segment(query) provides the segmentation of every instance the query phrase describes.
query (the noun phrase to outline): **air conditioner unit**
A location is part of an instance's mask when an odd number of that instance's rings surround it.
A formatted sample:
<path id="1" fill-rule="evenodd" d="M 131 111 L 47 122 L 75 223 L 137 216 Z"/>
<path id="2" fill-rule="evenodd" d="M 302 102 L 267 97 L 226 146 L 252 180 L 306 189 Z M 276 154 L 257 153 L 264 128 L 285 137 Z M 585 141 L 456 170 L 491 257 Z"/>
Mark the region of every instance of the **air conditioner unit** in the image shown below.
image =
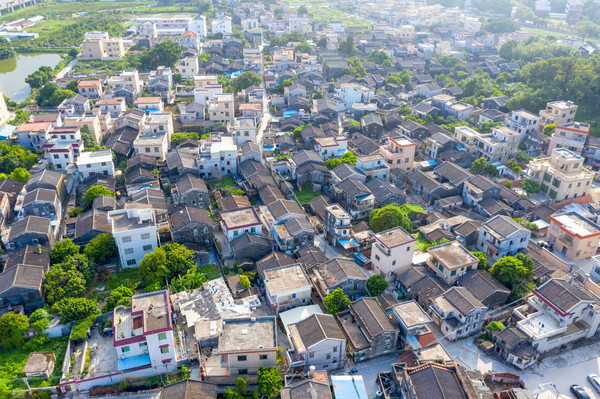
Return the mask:
<path id="1" fill-rule="evenodd" d="M 446 278 L 448 276 L 445 274 L 443 274 L 443 277 Z"/>

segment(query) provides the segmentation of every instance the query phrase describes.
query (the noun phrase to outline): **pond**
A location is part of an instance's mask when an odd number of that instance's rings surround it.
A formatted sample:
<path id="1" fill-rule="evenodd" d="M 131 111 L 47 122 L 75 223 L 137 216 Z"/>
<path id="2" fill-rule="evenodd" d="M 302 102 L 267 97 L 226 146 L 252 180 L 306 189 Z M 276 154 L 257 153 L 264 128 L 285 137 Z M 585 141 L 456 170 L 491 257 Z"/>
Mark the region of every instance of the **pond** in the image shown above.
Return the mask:
<path id="1" fill-rule="evenodd" d="M 55 67 L 61 59 L 60 54 L 18 54 L 18 56 L 3 60 L 0 60 L 0 90 L 8 97 L 12 100 L 19 102 L 25 100 L 31 92 L 29 85 L 25 81 L 26 77 L 38 69 L 42 66 L 48 66 Z"/>

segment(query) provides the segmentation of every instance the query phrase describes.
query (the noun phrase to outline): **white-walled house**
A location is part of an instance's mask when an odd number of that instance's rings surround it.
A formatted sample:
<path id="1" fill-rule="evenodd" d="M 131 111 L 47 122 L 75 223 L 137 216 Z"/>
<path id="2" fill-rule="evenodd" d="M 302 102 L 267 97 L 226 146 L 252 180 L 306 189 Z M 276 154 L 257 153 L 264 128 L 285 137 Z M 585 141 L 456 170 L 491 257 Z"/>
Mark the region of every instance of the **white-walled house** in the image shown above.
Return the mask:
<path id="1" fill-rule="evenodd" d="M 266 297 L 273 311 L 277 314 L 282 311 L 285 311 L 298 306 L 309 305 L 311 301 L 312 284 L 300 264 L 293 264 L 287 266 L 266 270 L 264 280 Z"/>
<path id="2" fill-rule="evenodd" d="M 153 252 L 158 246 L 157 226 L 154 213 L 151 207 L 138 207 L 116 210 L 108 212 L 108 222 L 111 226 L 112 234 L 119 252 L 119 255 L 122 267 L 126 268 L 137 267 L 146 254 Z"/>
<path id="3" fill-rule="evenodd" d="M 107 150 L 102 150 L 83 152 L 78 158 L 76 162 L 79 174 L 81 180 L 84 180 L 91 176 L 98 175 L 103 175 L 114 176 L 115 174 L 114 164 L 111 149 L 105 149 Z"/>
<path id="4" fill-rule="evenodd" d="M 332 314 L 315 314 L 310 317 L 288 326 L 289 335 L 289 339 L 293 347 L 287 354 L 291 369 L 298 369 L 301 371 L 308 371 L 312 365 L 319 370 L 334 370 L 344 366 L 345 351 L 346 345 L 346 337 Z"/>
<path id="5" fill-rule="evenodd" d="M 371 260 L 374 271 L 382 275 L 386 280 L 390 280 L 393 276 L 401 273 L 411 266 L 415 247 L 416 239 L 409 233 L 401 227 L 391 229 L 381 232 L 374 235 L 375 239 L 372 245 L 371 254 Z"/>
<path id="6" fill-rule="evenodd" d="M 211 23 L 211 34 L 214 35 L 218 33 L 227 34 L 232 34 L 232 18 L 228 16 L 222 16 L 224 17 L 214 19 Z"/>
<path id="7" fill-rule="evenodd" d="M 173 324 L 171 314 L 171 308 L 168 289 L 131 296 L 131 307 L 117 306 L 113 311 L 113 344 L 118 356 L 117 369 L 112 371 L 123 371 L 138 367 L 149 366 L 155 369 L 158 374 L 175 370 L 177 366 L 177 356 L 173 330 Z"/>
<path id="8" fill-rule="evenodd" d="M 516 222 L 512 218 L 502 215 L 498 215 L 484 222 L 480 229 L 477 245 L 477 249 L 484 253 L 495 262 L 501 257 L 511 255 L 515 255 L 519 250 L 527 247 L 531 235 L 530 231 Z"/>
<path id="9" fill-rule="evenodd" d="M 263 225 L 261 221 L 253 207 L 244 208 L 220 212 L 221 226 L 222 229 L 229 241 L 236 239 L 246 233 L 262 235 L 262 231 Z"/>

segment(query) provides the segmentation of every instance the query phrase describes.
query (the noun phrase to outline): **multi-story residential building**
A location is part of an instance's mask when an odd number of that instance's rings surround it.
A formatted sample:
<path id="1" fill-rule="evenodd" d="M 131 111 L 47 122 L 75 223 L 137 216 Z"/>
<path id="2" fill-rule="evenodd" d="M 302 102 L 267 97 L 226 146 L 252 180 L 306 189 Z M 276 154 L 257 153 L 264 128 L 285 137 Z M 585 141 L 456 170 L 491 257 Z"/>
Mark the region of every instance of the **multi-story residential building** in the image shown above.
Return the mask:
<path id="1" fill-rule="evenodd" d="M 119 252 L 119 255 L 122 267 L 126 268 L 137 267 L 139 263 L 145 255 L 154 251 L 158 245 L 157 226 L 153 209 L 150 207 L 141 207 L 129 208 L 111 211 L 108 212 L 108 222 L 111 226 L 112 234 Z"/>
<path id="2" fill-rule="evenodd" d="M 133 144 L 136 154 L 145 155 L 164 160 L 166 157 L 169 145 L 168 136 L 165 134 L 149 133 L 147 134 L 141 134 L 134 140 Z"/>
<path id="3" fill-rule="evenodd" d="M 548 241 L 554 244 L 554 253 L 558 252 L 562 254 L 571 261 L 575 261 L 592 257 L 596 255 L 600 241 L 600 226 L 574 211 L 559 213 L 549 216 L 550 224 L 547 234 Z"/>
<path id="4" fill-rule="evenodd" d="M 369 103 L 373 99 L 374 95 L 374 89 L 361 85 L 353 83 L 342 83 L 336 93 L 341 102 L 339 110 L 342 111 L 346 111 L 351 109 L 355 103 Z"/>
<path id="5" fill-rule="evenodd" d="M 335 246 L 339 244 L 342 246 L 349 244 L 351 239 L 350 234 L 352 227 L 351 223 L 352 217 L 341 207 L 337 204 L 325 206 L 325 210 L 323 224 L 326 238 Z"/>
<path id="6" fill-rule="evenodd" d="M 518 146 L 521 136 L 522 135 L 505 126 L 497 126 L 491 128 L 491 133 L 487 134 L 477 134 L 476 153 L 479 157 L 485 157 L 490 163 L 499 162 L 506 162 L 517 154 Z"/>
<path id="7" fill-rule="evenodd" d="M 141 92 L 143 84 L 139 77 L 138 71 L 135 69 L 131 70 L 126 70 L 117 75 L 107 77 L 107 84 L 109 89 L 115 96 L 124 97 L 128 104 L 133 104 L 135 100 Z"/>
<path id="8" fill-rule="evenodd" d="M 103 92 L 102 85 L 102 81 L 99 79 L 88 79 L 84 80 L 80 80 L 77 85 L 77 87 L 79 94 L 89 99 L 97 99 L 102 97 Z"/>
<path id="9" fill-rule="evenodd" d="M 408 344 L 408 340 L 411 339 L 417 338 L 421 335 L 430 334 L 430 330 L 427 324 L 433 322 L 429 316 L 419 305 L 415 300 L 409 300 L 393 305 L 391 312 L 391 318 L 399 328 L 399 349 L 404 349 Z"/>
<path id="10" fill-rule="evenodd" d="M 365 185 L 359 180 L 350 178 L 346 178 L 336 185 L 333 186 L 333 191 L 334 197 L 341 206 L 352 216 L 353 220 L 358 220 L 369 216 L 375 205 L 375 197 Z"/>
<path id="11" fill-rule="evenodd" d="M 557 125 L 555 130 L 550 139 L 547 152 L 548 156 L 550 156 L 554 148 L 565 148 L 577 154 L 581 154 L 585 145 L 585 143 L 590 131 L 590 126 L 588 123 L 572 122 L 561 124 L 562 125 Z"/>
<path id="12" fill-rule="evenodd" d="M 571 25 L 576 23 L 581 20 L 583 12 L 584 6 L 584 2 L 581 0 L 567 0 L 564 13 L 567 17 L 567 22 Z"/>
<path id="13" fill-rule="evenodd" d="M 546 108 L 538 112 L 541 118 L 540 123 L 540 128 L 543 128 L 545 125 L 552 124 L 560 125 L 569 123 L 575 121 L 575 117 L 578 107 L 579 106 L 570 101 L 556 101 L 552 102 L 548 102 Z"/>
<path id="14" fill-rule="evenodd" d="M 151 70 L 147 85 L 147 89 L 148 93 L 154 96 L 159 97 L 166 103 L 171 103 L 174 97 L 173 82 L 173 73 L 171 68 L 164 67 L 160 67 L 152 71 Z M 165 104 L 161 104 L 154 99 L 152 103 L 143 104 L 143 102 L 136 102 L 136 104 L 139 108 L 149 112 L 162 112 Z"/>
<path id="15" fill-rule="evenodd" d="M 513 316 L 518 319 L 517 328 L 528 336 L 533 348 L 541 352 L 545 352 L 578 340 L 592 337 L 597 331 L 600 324 L 600 309 L 597 302 L 597 298 L 592 294 L 580 283 L 572 283 L 563 280 L 551 279 L 532 292 L 532 296 L 528 299 L 527 304 L 513 309 Z"/>
<path id="16" fill-rule="evenodd" d="M 222 93 L 220 94 L 215 94 L 212 101 L 211 99 L 207 105 L 208 116 L 210 121 L 216 123 L 229 123 L 233 122 L 235 114 L 234 113 L 234 99 L 233 94 L 229 93 Z"/>
<path id="17" fill-rule="evenodd" d="M 46 153 L 46 157 L 51 164 L 54 165 L 57 170 L 64 170 L 71 164 L 75 162 L 77 158 L 83 150 L 84 146 L 79 126 L 63 126 L 52 130 L 49 135 L 49 138 L 42 147 Z"/>
<path id="18" fill-rule="evenodd" d="M 292 347 L 287 353 L 291 368 L 300 371 L 308 371 L 312 365 L 319 370 L 334 370 L 344 366 L 344 362 L 346 343 L 346 338 L 333 315 L 325 314 L 315 314 L 307 318 L 296 323 L 288 325 L 289 337 Z"/>
<path id="19" fill-rule="evenodd" d="M 239 237 L 245 233 L 260 235 L 262 235 L 262 231 L 263 225 L 253 207 L 243 208 L 220 212 L 221 224 L 222 229 L 229 241 L 233 240 Z"/>
<path id="20" fill-rule="evenodd" d="M 183 79 L 193 77 L 198 74 L 199 70 L 198 57 L 186 57 L 179 60 L 175 65 L 176 73 L 181 75 Z"/>
<path id="21" fill-rule="evenodd" d="M 591 188 L 591 183 L 595 177 L 595 174 L 583 166 L 584 158 L 581 156 L 565 148 L 554 148 L 550 158 L 540 158 L 530 161 L 526 173 L 529 178 L 541 184 L 542 192 L 548 195 L 552 200 L 561 201 L 568 198 L 574 198 L 583 196 L 588 194 Z"/>
<path id="22" fill-rule="evenodd" d="M 115 176 L 114 162 L 113 161 L 112 152 L 109 148 L 105 150 L 102 150 L 83 152 L 78 158 L 76 162 L 80 179 L 83 180 L 95 175 L 102 175 Z"/>
<path id="23" fill-rule="evenodd" d="M 124 44 L 122 38 L 110 38 L 108 32 L 99 32 L 88 32 L 84 34 L 84 40 L 81 46 L 81 52 L 78 57 L 84 60 L 100 60 L 104 61 L 121 59 L 125 54 Z"/>
<path id="24" fill-rule="evenodd" d="M 452 287 L 440 296 L 434 299 L 430 307 L 430 315 L 433 321 L 440 329 L 446 338 L 450 340 L 454 340 L 481 332 L 484 321 L 487 308 L 464 287 Z"/>
<path id="25" fill-rule="evenodd" d="M 374 271 L 380 274 L 389 281 L 395 280 L 395 276 L 403 272 L 411 266 L 416 242 L 416 238 L 401 227 L 397 227 L 374 235 L 375 240 L 372 245 L 371 250 L 371 260 Z"/>
<path id="26" fill-rule="evenodd" d="M 131 296 L 131 307 L 120 305 L 113 310 L 113 344 L 118 356 L 117 367 L 118 372 L 134 368 L 147 366 L 155 369 L 159 374 L 174 370 L 177 366 L 177 357 L 171 312 L 171 308 L 168 289 Z"/>
<path id="27" fill-rule="evenodd" d="M 474 207 L 480 205 L 484 200 L 491 199 L 498 199 L 502 188 L 485 176 L 478 175 L 472 177 L 464 182 L 462 196 L 465 205 L 469 207 Z"/>
<path id="28" fill-rule="evenodd" d="M 517 110 L 511 112 L 510 119 L 505 120 L 506 126 L 520 134 L 522 139 L 531 132 L 538 129 L 539 125 L 540 117 L 537 115 L 527 111 L 523 110 Z"/>
<path id="29" fill-rule="evenodd" d="M 186 49 L 200 50 L 201 45 L 200 38 L 200 34 L 196 32 L 192 31 L 185 31 L 182 35 L 179 41 L 179 44 Z"/>
<path id="30" fill-rule="evenodd" d="M 356 168 L 366 176 L 366 181 L 369 181 L 373 179 L 379 179 L 383 181 L 388 181 L 390 173 L 390 168 L 385 161 L 385 158 L 380 154 L 375 154 L 371 155 L 368 155 L 357 157 Z"/>
<path id="31" fill-rule="evenodd" d="M 219 85 L 218 80 L 218 76 L 216 75 L 199 75 L 194 77 L 195 88 L 204 88 L 208 86 L 214 86 Z"/>
<path id="32" fill-rule="evenodd" d="M 277 334 L 278 328 L 275 317 L 267 316 L 267 317 L 224 319 L 217 348 L 221 366 L 227 369 L 228 375 L 233 377 L 242 376 L 256 376 L 260 367 L 272 368 L 276 366 L 278 346 Z M 210 372 L 207 378 L 210 382 Z"/>
<path id="33" fill-rule="evenodd" d="M 163 112 L 164 108 L 164 103 L 162 97 L 139 97 L 134 100 L 134 105 L 139 109 L 143 111 L 150 112 L 159 112 L 157 113 Z"/>
<path id="34" fill-rule="evenodd" d="M 50 137 L 50 132 L 53 127 L 51 122 L 32 122 L 19 125 L 15 130 L 14 133 L 18 138 L 19 144 L 31 150 L 40 150 L 42 147 Z"/>
<path id="35" fill-rule="evenodd" d="M 231 175 L 235 174 L 237 170 L 237 158 L 238 148 L 233 142 L 233 137 L 222 136 L 219 141 L 206 141 L 201 144 L 197 161 L 200 173 L 200 177 L 209 179 L 216 178 L 230 174 Z"/>
<path id="36" fill-rule="evenodd" d="M 18 198 L 13 210 L 17 215 L 17 221 L 31 215 L 36 216 L 43 217 L 51 219 L 53 224 L 56 224 L 61 219 L 62 213 L 62 206 L 58 194 L 55 190 L 44 188 L 39 188 L 28 192 L 22 197 Z"/>
<path id="37" fill-rule="evenodd" d="M 313 276 L 313 283 L 319 295 L 323 298 L 335 290 L 339 288 L 343 290 L 345 295 L 352 299 L 366 295 L 366 285 L 367 277 L 363 271 L 353 260 L 349 259 L 336 257 L 327 261 L 319 266 L 312 268 Z"/>
<path id="38" fill-rule="evenodd" d="M 101 113 L 104 114 L 108 113 L 112 118 L 116 118 L 120 116 L 124 112 L 127 110 L 127 105 L 125 99 L 121 97 L 115 97 L 113 98 L 105 98 L 101 99 L 96 102 L 95 106 L 99 108 Z"/>
<path id="39" fill-rule="evenodd" d="M 315 149 L 319 154 L 320 157 L 325 160 L 332 158 L 339 157 L 348 151 L 347 149 L 348 141 L 347 137 L 343 136 L 339 136 L 335 137 L 315 138 Z"/>
<path id="40" fill-rule="evenodd" d="M 503 215 L 498 215 L 483 223 L 480 229 L 476 248 L 484 253 L 495 262 L 495 261 L 504 256 L 515 255 L 518 251 L 527 247 L 531 235 L 531 231 L 516 222 L 511 218 Z"/>
<path id="41" fill-rule="evenodd" d="M 295 307 L 307 305 L 311 303 L 312 284 L 300 264 L 294 264 L 264 271 L 265 295 L 273 311 L 277 314 Z"/>
<path id="42" fill-rule="evenodd" d="M 178 16 L 173 18 L 149 17 L 140 17 L 135 20 L 138 28 L 138 33 L 141 35 L 145 35 L 153 33 L 160 35 L 180 35 L 187 31 L 192 27 L 193 29 L 193 18 Z"/>
<path id="43" fill-rule="evenodd" d="M 222 85 L 218 84 L 212 84 L 208 85 L 204 85 L 200 87 L 196 87 L 194 90 L 194 101 L 207 107 L 209 103 L 213 101 L 216 95 L 223 94 L 223 89 Z M 198 81 L 195 82 L 198 84 Z"/>
<path id="44" fill-rule="evenodd" d="M 241 146 L 246 143 L 255 143 L 256 141 L 257 127 L 254 118 L 245 118 L 241 117 L 235 119 L 232 126 L 233 130 L 233 134 L 236 146 Z"/>
<path id="45" fill-rule="evenodd" d="M 146 116 L 143 126 L 142 130 L 142 134 L 167 135 L 167 142 L 170 144 L 171 137 L 174 132 L 173 121 L 171 113 L 163 113 L 155 112 L 157 113 L 152 113 Z"/>
<path id="46" fill-rule="evenodd" d="M 390 169 L 401 169 L 408 172 L 412 172 L 416 148 L 416 144 L 404 136 L 397 137 L 392 137 L 388 138 L 388 144 L 379 147 L 379 152 L 384 158 Z"/>
<path id="47" fill-rule="evenodd" d="M 389 353 L 396 350 L 398 335 L 398 330 L 393 324 L 375 297 L 365 297 L 352 302 L 349 306 L 348 310 L 337 315 L 347 339 L 347 347 L 349 354 L 353 357 L 356 362 L 362 361 Z"/>
<path id="48" fill-rule="evenodd" d="M 188 30 L 198 33 L 201 39 L 204 39 L 207 35 L 207 30 L 206 17 L 202 15 L 197 15 L 191 22 L 188 26 Z"/>
<path id="49" fill-rule="evenodd" d="M 476 270 L 478 265 L 479 260 L 470 252 L 457 241 L 446 243 L 428 248 L 427 252 L 431 255 L 426 264 L 437 276 L 449 285 L 454 285 L 458 278 L 464 275 L 471 270 Z"/>
<path id="50" fill-rule="evenodd" d="M 219 33 L 224 34 L 232 34 L 232 18 L 228 16 L 222 16 L 224 17 L 214 19 L 211 23 L 211 34 L 214 35 Z"/>

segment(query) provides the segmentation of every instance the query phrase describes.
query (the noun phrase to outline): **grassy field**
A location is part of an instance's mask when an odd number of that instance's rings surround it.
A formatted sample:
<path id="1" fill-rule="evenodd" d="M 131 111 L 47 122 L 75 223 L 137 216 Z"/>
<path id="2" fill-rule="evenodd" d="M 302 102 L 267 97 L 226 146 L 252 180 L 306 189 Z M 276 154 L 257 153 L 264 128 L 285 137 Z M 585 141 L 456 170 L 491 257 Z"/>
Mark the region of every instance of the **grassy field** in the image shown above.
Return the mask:
<path id="1" fill-rule="evenodd" d="M 0 353 L 0 397 L 11 397 L 10 395 L 4 396 L 4 394 L 15 389 L 22 389 L 26 388 L 24 382 L 20 379 L 23 377 L 22 370 L 31 351 L 54 351 L 56 358 L 56 363 L 52 377 L 48 380 L 40 378 L 29 379 L 29 382 L 32 387 L 56 385 L 59 382 L 62 371 L 62 367 L 67 345 L 68 337 L 62 337 L 53 339 L 44 338 L 44 342 L 35 343 L 34 339 L 29 341 L 22 347 L 11 350 L 2 350 Z"/>
<path id="2" fill-rule="evenodd" d="M 215 278 L 221 277 L 220 271 L 218 269 L 217 265 L 213 264 L 207 264 L 198 267 L 198 271 L 206 276 L 207 279 L 210 280 L 217 279 Z"/>
<path id="3" fill-rule="evenodd" d="M 61 3 L 51 1 L 47 1 L 4 15 L 0 18 L 0 22 L 10 21 L 25 18 L 30 18 L 38 15 L 42 15 L 47 19 L 68 19 L 72 17 L 72 14 L 87 12 L 91 14 L 101 12 L 105 16 L 122 9 L 131 9 L 129 8 L 139 9 L 156 3 L 145 1 L 128 1 L 106 2 L 83 2 Z"/>
<path id="4" fill-rule="evenodd" d="M 346 27 L 359 27 L 365 29 L 371 29 L 372 25 L 369 22 L 350 15 L 344 12 L 325 7 L 313 6 L 308 9 L 308 15 L 312 18 L 318 21 L 329 22 L 340 22 Z"/>
<path id="5" fill-rule="evenodd" d="M 77 63 L 73 69 L 73 73 L 105 73 L 109 74 L 114 72 L 118 72 L 123 70 L 132 69 L 137 67 L 136 56 L 133 54 L 126 54 L 121 60 L 115 61 L 84 60 Z"/>
<path id="6" fill-rule="evenodd" d="M 135 290 L 138 286 L 141 281 L 141 277 L 138 267 L 134 268 L 127 268 L 122 270 L 115 273 L 110 274 L 107 281 L 105 282 L 104 287 L 105 291 L 113 290 L 114 289 L 121 285 L 126 286 Z"/>
<path id="7" fill-rule="evenodd" d="M 237 184 L 233 178 L 229 176 L 223 177 L 225 178 L 206 181 L 206 184 L 208 188 L 212 189 L 216 188 L 218 189 L 239 188 Z"/>
<path id="8" fill-rule="evenodd" d="M 294 191 L 295 194 L 298 201 L 300 205 L 307 204 L 313 199 L 321 195 L 321 191 L 313 192 L 309 185 L 305 185 L 301 191 Z"/>

